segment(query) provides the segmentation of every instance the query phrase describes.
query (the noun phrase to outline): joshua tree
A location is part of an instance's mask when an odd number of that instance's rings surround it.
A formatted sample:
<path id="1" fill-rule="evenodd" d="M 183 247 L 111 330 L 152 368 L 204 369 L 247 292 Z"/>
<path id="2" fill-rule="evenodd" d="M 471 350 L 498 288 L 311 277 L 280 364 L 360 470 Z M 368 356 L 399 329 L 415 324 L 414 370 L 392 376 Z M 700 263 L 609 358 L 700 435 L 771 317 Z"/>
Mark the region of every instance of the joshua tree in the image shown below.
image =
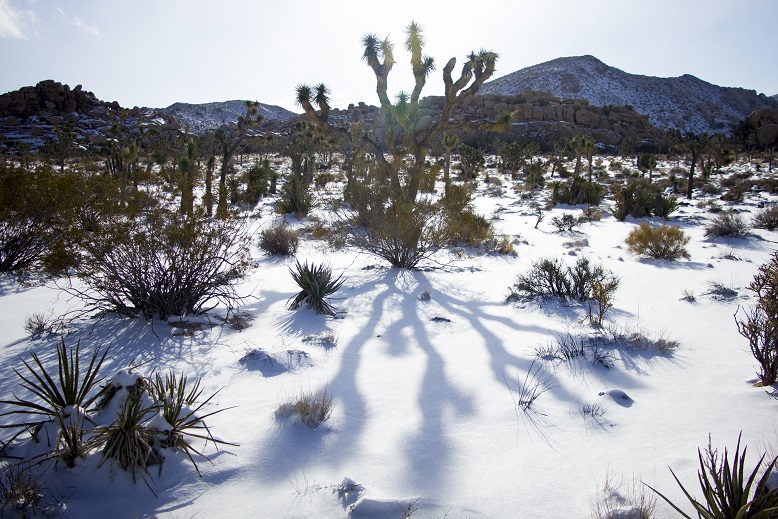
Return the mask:
<path id="1" fill-rule="evenodd" d="M 181 200 L 180 211 L 182 215 L 192 215 L 194 207 L 194 194 L 193 194 L 195 175 L 197 163 L 196 162 L 196 145 L 194 139 L 189 139 L 186 143 L 184 153 L 179 161 L 181 194 Z"/>
<path id="2" fill-rule="evenodd" d="M 451 58 L 443 68 L 444 95 L 442 112 L 436 116 L 421 117 L 419 113 L 420 97 L 429 75 L 436 68 L 433 58 L 423 55 L 424 40 L 421 27 L 414 21 L 406 27 L 405 47 L 411 54 L 411 62 L 414 79 L 414 87 L 411 93 L 399 92 L 396 104 L 391 101 L 388 92 L 388 77 L 395 63 L 393 43 L 388 39 L 380 40 L 374 33 L 363 37 L 363 58 L 371 68 L 376 78 L 376 90 L 380 104 L 379 113 L 385 124 L 382 135 L 373 137 L 364 132 L 356 134 L 348 129 L 334 126 L 330 121 L 329 91 L 323 83 L 312 88 L 305 84 L 297 86 L 296 99 L 311 121 L 320 128 L 372 153 L 382 176 L 388 180 L 392 203 L 412 207 L 416 200 L 424 170 L 427 151 L 441 136 L 469 126 L 467 122 L 452 122 L 453 110 L 467 98 L 475 95 L 483 83 L 492 76 L 498 55 L 494 52 L 483 50 L 469 54 L 456 81 L 452 76 L 457 58 Z M 510 114 L 505 114 L 491 125 L 492 129 L 504 128 L 510 121 Z M 385 156 L 384 149 L 388 150 L 390 156 Z M 318 111 L 313 108 L 314 103 L 319 107 Z"/>
<path id="3" fill-rule="evenodd" d="M 250 130 L 254 129 L 262 121 L 262 117 L 258 112 L 259 104 L 255 102 L 246 101 L 247 112 L 245 116 L 238 117 L 236 128 L 232 129 L 222 126 L 215 132 L 215 136 L 221 148 L 222 160 L 220 172 L 220 180 L 217 210 L 217 215 L 221 218 L 225 217 L 227 213 L 227 196 L 226 175 L 230 167 L 231 161 L 235 153 L 248 136 Z"/>
<path id="4" fill-rule="evenodd" d="M 686 149 L 691 155 L 691 160 L 687 185 L 687 199 L 692 200 L 693 183 L 695 168 L 698 160 L 707 147 L 707 136 L 697 136 L 691 133 L 687 133 L 685 136 L 687 140 Z"/>
<path id="5" fill-rule="evenodd" d="M 657 165 L 656 156 L 653 154 L 648 153 L 644 154 L 640 153 L 638 157 L 638 167 L 641 171 L 649 173 L 648 182 L 651 183 L 652 181 L 652 174 Z"/>
<path id="6" fill-rule="evenodd" d="M 447 197 L 449 193 L 450 185 L 450 173 L 451 153 L 459 144 L 459 136 L 451 134 L 453 135 L 443 135 L 441 142 L 445 152 L 444 167 L 444 195 Z"/>

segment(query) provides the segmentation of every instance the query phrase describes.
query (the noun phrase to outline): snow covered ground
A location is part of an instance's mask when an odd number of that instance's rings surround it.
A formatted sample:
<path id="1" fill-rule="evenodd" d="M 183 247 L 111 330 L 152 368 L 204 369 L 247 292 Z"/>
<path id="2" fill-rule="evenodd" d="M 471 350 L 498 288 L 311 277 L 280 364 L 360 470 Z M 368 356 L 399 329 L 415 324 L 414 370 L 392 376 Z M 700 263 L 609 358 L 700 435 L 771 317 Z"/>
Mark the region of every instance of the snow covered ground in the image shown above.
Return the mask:
<path id="1" fill-rule="evenodd" d="M 671 262 L 638 258 L 628 252 L 624 240 L 640 221 L 619 222 L 610 215 L 566 233 L 557 232 L 550 217 L 581 208 L 556 208 L 538 226 L 528 203 L 504 176 L 499 197 L 482 182 L 474 204 L 479 213 L 494 219 L 496 231 L 516 239 L 516 256 L 487 255 L 467 249 L 454 262 L 413 271 L 390 269 L 378 258 L 333 250 L 307 235 L 297 254 L 297 260 L 325 261 L 346 280 L 333 305 L 342 312 L 336 319 L 286 307 L 296 290 L 288 270 L 295 260 L 265 257 L 254 243 L 255 266 L 240 290 L 253 298 L 240 310 L 253 316 L 250 327 L 239 332 L 220 322 L 221 308 L 189 330 L 163 323 L 109 317 L 71 324 L 66 341 L 70 346 L 80 340 L 82 351 L 111 346 L 104 375 L 144 362 L 143 373 L 171 368 L 201 378 L 205 396 L 221 390 L 211 403 L 226 410 L 206 420 L 215 436 L 240 446 L 204 447 L 211 462 L 197 457 L 201 478 L 183 454 L 168 453 L 160 473 L 152 466 L 154 496 L 141 482 L 133 485 L 128 474 L 106 464 L 96 469 L 100 455 L 94 452 L 72 470 L 59 466 L 45 474 L 46 485 L 69 497 L 63 513 L 72 518 L 399 517 L 468 518 L 531 517 L 591 517 L 593 506 L 629 507 L 630 499 L 653 495 L 641 482 L 657 488 L 691 513 L 669 469 L 697 494 L 697 449 L 708 445 L 733 450 L 741 430 L 753 466 L 760 451 L 777 452 L 774 388 L 754 387 L 757 366 L 732 319 L 739 306 L 754 305 L 745 287 L 776 248 L 775 233 L 753 229 L 749 238 L 707 239 L 703 227 L 712 214 L 697 206 L 702 194 L 672 217 L 690 237 L 689 258 Z M 567 305 L 557 301 L 505 303 L 511 283 L 538 258 L 561 258 L 570 263 L 584 255 L 621 276 L 614 307 L 606 316 L 604 329 L 678 341 L 671 354 L 649 347 L 605 347 L 598 363 L 589 356 L 565 362 L 542 356 L 543 348 L 559 338 L 592 336 L 584 305 Z M 24 329 L 25 317 L 42 311 L 60 315 L 78 305 L 52 286 L 24 286 L 7 277 L 0 284 L 1 399 L 19 391 L 15 373 L 34 350 L 47 366 L 56 366 L 55 335 L 33 340 Z M 332 417 L 315 431 L 275 414 L 277 407 L 303 392 L 328 387 L 335 400 Z M 526 411 L 517 406 L 522 383 L 535 380 L 548 387 Z M 749 219 L 759 203 L 772 203 L 771 195 L 750 192 L 737 207 Z M 257 230 L 279 219 L 268 200 L 261 203 L 254 226 Z M 737 289 L 738 296 L 727 299 L 706 294 L 712 281 Z M 656 502 L 656 518 L 676 515 L 661 499 Z M 751 168 L 743 162 L 727 171 Z"/>

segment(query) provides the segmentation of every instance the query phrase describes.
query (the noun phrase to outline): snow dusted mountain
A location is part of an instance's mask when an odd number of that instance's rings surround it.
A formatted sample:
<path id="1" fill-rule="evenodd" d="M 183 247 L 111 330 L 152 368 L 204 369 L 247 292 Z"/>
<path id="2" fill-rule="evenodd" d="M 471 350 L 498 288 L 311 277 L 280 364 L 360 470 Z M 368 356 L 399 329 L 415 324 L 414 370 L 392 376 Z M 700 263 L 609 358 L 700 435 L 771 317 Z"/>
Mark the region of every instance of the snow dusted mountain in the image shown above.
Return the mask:
<path id="1" fill-rule="evenodd" d="M 526 90 L 547 91 L 561 98 L 587 99 L 594 106 L 631 106 L 639 113 L 647 115 L 652 124 L 661 128 L 671 128 L 698 133 L 728 132 L 733 125 L 748 116 L 754 110 L 767 107 L 778 107 L 776 96 L 770 98 L 753 90 L 717 86 L 689 75 L 672 78 L 664 78 L 630 74 L 606 64 L 591 55 L 573 57 L 565 57 L 522 69 L 484 84 L 480 93 L 489 94 L 516 95 Z"/>
<path id="2" fill-rule="evenodd" d="M 178 102 L 159 110 L 174 117 L 181 123 L 182 127 L 189 126 L 189 131 L 196 134 L 202 133 L 210 129 L 216 128 L 224 124 L 235 123 L 239 117 L 246 114 L 246 108 L 245 101 L 233 100 L 234 101 L 217 102 L 198 104 L 191 104 Z M 274 105 L 260 104 L 259 112 L 266 121 L 284 121 L 298 114 Z"/>

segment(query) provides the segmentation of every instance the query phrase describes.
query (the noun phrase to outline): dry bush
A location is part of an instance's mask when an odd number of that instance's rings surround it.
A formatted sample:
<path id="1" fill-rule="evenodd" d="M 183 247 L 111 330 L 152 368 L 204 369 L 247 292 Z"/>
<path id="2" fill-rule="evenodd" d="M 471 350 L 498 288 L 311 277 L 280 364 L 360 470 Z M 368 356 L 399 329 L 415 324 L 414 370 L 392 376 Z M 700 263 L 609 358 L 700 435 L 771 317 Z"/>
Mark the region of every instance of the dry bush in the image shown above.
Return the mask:
<path id="1" fill-rule="evenodd" d="M 705 228 L 705 237 L 721 237 L 725 236 L 732 237 L 743 237 L 747 235 L 750 229 L 748 223 L 741 214 L 732 211 L 725 211 L 715 215 Z"/>
<path id="2" fill-rule="evenodd" d="M 755 228 L 771 230 L 778 228 L 778 206 L 771 206 L 773 207 L 765 208 L 753 216 L 752 223 L 753 227 Z"/>
<path id="3" fill-rule="evenodd" d="M 569 266 L 558 259 L 546 259 L 536 260 L 528 273 L 519 275 L 511 290 L 508 301 L 512 301 L 527 297 L 556 297 L 566 300 L 586 301 L 594 297 L 593 289 L 596 284 L 600 284 L 606 290 L 612 293 L 618 288 L 619 278 L 610 271 L 605 269 L 600 265 L 593 265 L 586 257 L 580 257 L 573 266 Z"/>
<path id="4" fill-rule="evenodd" d="M 65 501 L 67 496 L 61 496 L 46 486 L 41 473 L 35 471 L 30 464 L 14 464 L 2 467 L 2 473 L 0 473 L 0 517 L 9 517 L 13 516 L 21 518 L 48 517 L 55 517 L 65 509 Z"/>
<path id="5" fill-rule="evenodd" d="M 274 255 L 293 256 L 297 251 L 299 243 L 300 233 L 284 222 L 278 224 L 263 230 L 260 234 L 258 244 L 261 249 L 270 255 Z"/>
<path id="6" fill-rule="evenodd" d="M 324 422 L 330 418 L 333 406 L 333 396 L 331 390 L 326 386 L 314 392 L 310 391 L 304 392 L 294 399 L 288 402 L 281 404 L 276 411 L 276 416 L 285 417 L 296 416 L 300 422 L 311 429 L 315 430 Z"/>
<path id="7" fill-rule="evenodd" d="M 56 333 L 62 328 L 62 321 L 51 314 L 35 313 L 25 318 L 24 329 L 34 338 L 39 338 L 45 335 L 52 335 Z"/>
<path id="8" fill-rule="evenodd" d="M 482 216 L 475 213 L 471 209 L 466 209 L 455 215 L 447 215 L 444 219 L 445 233 L 448 243 L 455 245 L 468 245 L 473 247 L 477 247 L 493 239 L 494 235 L 491 223 Z"/>
<path id="9" fill-rule="evenodd" d="M 242 222 L 232 218 L 212 220 L 199 213 L 188 217 L 157 210 L 135 219 L 116 219 L 107 223 L 84 244 L 84 259 L 74 274 L 84 282 L 85 287 L 71 283 L 65 290 L 82 300 L 89 309 L 114 312 L 124 316 L 166 319 L 172 316 L 203 313 L 219 303 L 232 307 L 241 301 L 234 287 L 244 276 L 249 266 L 249 240 Z"/>
<path id="10" fill-rule="evenodd" d="M 645 255 L 657 259 L 673 260 L 689 255 L 685 248 L 691 239 L 678 227 L 667 225 L 652 227 L 646 222 L 642 222 L 639 227 L 633 230 L 625 241 L 630 251 L 635 254 Z"/>
<path id="11" fill-rule="evenodd" d="M 760 266 L 759 270 L 748 287 L 756 296 L 757 302 L 755 308 L 743 310 L 744 317 L 738 318 L 741 309 L 735 314 L 735 318 L 739 333 L 748 340 L 750 349 L 760 368 L 757 374 L 762 385 L 767 386 L 775 383 L 778 379 L 778 252 L 774 252 L 769 263 Z"/>
<path id="12" fill-rule="evenodd" d="M 634 480 L 625 489 L 623 480 L 614 478 L 614 474 L 608 474 L 604 482 L 597 498 L 591 505 L 592 519 L 653 519 L 656 502 L 656 498 L 646 494 L 645 486 Z"/>

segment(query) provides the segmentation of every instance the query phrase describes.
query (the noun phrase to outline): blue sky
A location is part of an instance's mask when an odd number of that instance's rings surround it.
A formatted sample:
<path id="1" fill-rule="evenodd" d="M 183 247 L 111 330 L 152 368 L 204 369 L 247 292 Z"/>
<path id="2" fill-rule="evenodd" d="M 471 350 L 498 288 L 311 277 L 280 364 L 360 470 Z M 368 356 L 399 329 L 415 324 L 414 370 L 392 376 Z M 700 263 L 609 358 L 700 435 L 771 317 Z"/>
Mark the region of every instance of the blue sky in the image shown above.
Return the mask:
<path id="1" fill-rule="evenodd" d="M 178 101 L 200 103 L 245 98 L 292 109 L 296 84 L 325 82 L 330 88 L 334 106 L 343 107 L 353 101 L 376 102 L 374 77 L 361 58 L 361 39 L 368 31 L 395 41 L 397 62 L 390 78 L 390 91 L 409 90 L 411 75 L 402 43 L 404 28 L 413 18 L 424 27 L 427 43 L 426 53 L 434 57 L 439 67 L 430 80 L 424 94 L 441 93 L 440 67 L 452 56 L 463 58 L 469 51 L 484 48 L 500 53 L 496 77 L 558 57 L 590 54 L 629 73 L 666 77 L 691 74 L 717 85 L 749 88 L 768 95 L 778 94 L 775 23 L 778 18 L 778 0 L 652 0 L 582 0 L 514 1 L 476 0 L 466 9 L 460 2 L 420 0 L 372 2 L 346 0 L 312 1 L 96 0 L 0 0 L 0 94 L 49 78 L 92 91 L 102 100 L 119 102 L 123 106 L 163 107 Z"/>

